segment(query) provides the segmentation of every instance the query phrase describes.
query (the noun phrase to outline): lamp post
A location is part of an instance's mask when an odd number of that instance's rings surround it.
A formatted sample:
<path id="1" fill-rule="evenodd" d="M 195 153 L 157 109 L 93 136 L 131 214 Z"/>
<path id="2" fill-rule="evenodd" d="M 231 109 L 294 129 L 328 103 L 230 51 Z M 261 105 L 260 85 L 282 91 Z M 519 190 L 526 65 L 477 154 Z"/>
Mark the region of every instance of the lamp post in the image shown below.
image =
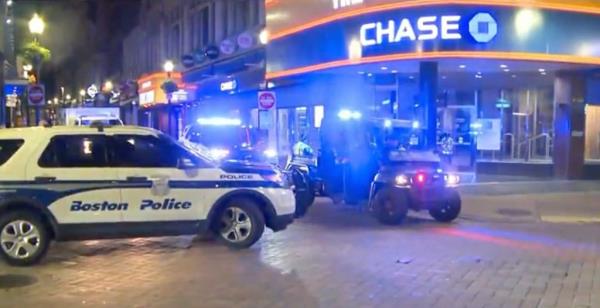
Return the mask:
<path id="1" fill-rule="evenodd" d="M 84 103 L 86 93 L 85 89 L 80 89 L 79 93 L 80 99 L 80 104 L 83 105 Z"/>
<path id="2" fill-rule="evenodd" d="M 35 13 L 32 18 L 29 22 L 28 25 L 30 33 L 33 34 L 34 42 L 38 43 L 38 37 L 44 33 L 45 27 L 45 23 L 37 13 Z M 42 55 L 36 54 L 33 58 L 33 64 L 36 70 L 36 83 L 40 84 L 41 60 Z M 38 125 L 40 121 L 40 107 L 35 105 L 35 124 Z"/>
<path id="3" fill-rule="evenodd" d="M 166 86 L 164 88 L 167 98 L 167 108 L 168 122 L 168 126 L 167 133 L 171 136 L 173 131 L 172 126 L 172 122 L 171 101 L 171 97 L 172 91 L 171 93 L 170 87 Z M 167 79 L 168 79 L 166 83 L 172 82 L 171 79 L 171 75 L 174 70 L 175 66 L 173 62 L 171 60 L 168 60 L 164 63 L 163 68 L 164 70 L 167 74 Z"/>

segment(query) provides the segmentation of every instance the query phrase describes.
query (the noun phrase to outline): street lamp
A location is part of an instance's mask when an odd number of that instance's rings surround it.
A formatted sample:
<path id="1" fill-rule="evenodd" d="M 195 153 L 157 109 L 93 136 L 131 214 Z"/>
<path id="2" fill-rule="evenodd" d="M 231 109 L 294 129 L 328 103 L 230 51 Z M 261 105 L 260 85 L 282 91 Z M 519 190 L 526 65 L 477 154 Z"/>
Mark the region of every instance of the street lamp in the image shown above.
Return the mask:
<path id="1" fill-rule="evenodd" d="M 168 124 L 168 130 L 167 130 L 169 135 L 172 135 L 172 122 L 171 101 L 171 95 L 170 90 L 165 87 L 165 92 L 167 96 L 167 102 Z M 174 70 L 175 66 L 173 62 L 174 61 L 168 60 L 163 64 L 163 68 L 167 75 L 167 83 L 173 82 L 169 79 L 171 79 L 171 75 Z"/>
<path id="2" fill-rule="evenodd" d="M 28 24 L 29 30 L 32 35 L 34 39 L 34 43 L 38 43 L 38 36 L 44 33 L 45 27 L 45 23 L 41 17 L 35 12 Z M 33 58 L 33 64 L 36 70 L 36 83 L 39 84 L 41 79 L 40 73 L 41 69 L 42 55 L 36 54 Z M 35 110 L 36 126 L 40 120 L 40 107 L 36 105 Z"/>
<path id="3" fill-rule="evenodd" d="M 170 78 L 170 74 L 174 71 L 175 66 L 173 62 L 170 60 L 168 60 L 164 63 L 163 68 L 165 72 L 167 72 L 169 78 Z"/>
<path id="4" fill-rule="evenodd" d="M 106 82 L 105 80 L 104 87 L 104 91 L 107 92 L 111 92 L 113 90 L 114 86 L 112 82 L 113 81 L 108 80 Z"/>
<path id="5" fill-rule="evenodd" d="M 32 18 L 29 22 L 28 24 L 30 32 L 31 33 L 36 37 L 44 33 L 45 27 L 45 23 L 41 17 L 36 13 L 35 13 Z"/>
<path id="6" fill-rule="evenodd" d="M 66 95 L 66 100 L 70 101 L 71 99 L 71 95 L 69 94 Z"/>

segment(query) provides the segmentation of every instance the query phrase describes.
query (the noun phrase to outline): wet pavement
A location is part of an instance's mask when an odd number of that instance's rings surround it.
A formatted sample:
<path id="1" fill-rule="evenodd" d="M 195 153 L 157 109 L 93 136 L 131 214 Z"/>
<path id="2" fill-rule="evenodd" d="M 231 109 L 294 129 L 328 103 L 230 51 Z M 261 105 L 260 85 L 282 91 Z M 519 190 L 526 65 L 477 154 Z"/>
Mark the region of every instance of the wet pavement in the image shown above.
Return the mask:
<path id="1" fill-rule="evenodd" d="M 424 215 L 411 216 L 404 225 L 393 227 L 380 225 L 366 212 L 320 200 L 307 217 L 296 222 L 285 231 L 276 234 L 268 232 L 257 245 L 247 251 L 233 251 L 209 241 L 196 241 L 189 237 L 96 241 L 54 244 L 42 265 L 29 268 L 12 268 L 0 262 L 0 307 L 322 307 L 600 307 L 600 224 L 562 223 L 558 224 L 535 221 L 492 220 L 463 218 L 450 225 L 436 223 Z"/>

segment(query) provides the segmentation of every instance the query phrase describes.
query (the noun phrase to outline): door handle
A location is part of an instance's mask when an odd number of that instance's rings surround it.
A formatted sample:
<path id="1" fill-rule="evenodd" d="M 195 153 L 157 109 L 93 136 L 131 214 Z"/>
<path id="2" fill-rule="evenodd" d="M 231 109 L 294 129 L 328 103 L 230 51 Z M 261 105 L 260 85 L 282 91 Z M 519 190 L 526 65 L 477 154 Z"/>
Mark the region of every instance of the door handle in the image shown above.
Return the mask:
<path id="1" fill-rule="evenodd" d="M 49 183 L 54 182 L 58 179 L 55 177 L 36 177 L 34 178 L 35 182 L 42 183 Z"/>
<path id="2" fill-rule="evenodd" d="M 149 178 L 141 176 L 140 177 L 134 176 L 131 176 L 126 178 L 126 180 L 129 182 L 147 182 Z"/>

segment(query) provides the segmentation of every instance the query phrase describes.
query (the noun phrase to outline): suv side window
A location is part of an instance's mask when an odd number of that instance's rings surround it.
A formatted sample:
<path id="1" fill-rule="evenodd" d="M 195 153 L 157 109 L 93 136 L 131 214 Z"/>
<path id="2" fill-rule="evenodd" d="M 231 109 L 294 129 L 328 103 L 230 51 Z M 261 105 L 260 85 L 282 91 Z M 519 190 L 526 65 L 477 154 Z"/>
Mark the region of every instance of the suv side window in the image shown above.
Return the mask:
<path id="1" fill-rule="evenodd" d="M 0 166 L 1 166 L 7 162 L 21 147 L 24 143 L 24 140 L 11 139 L 7 139 L 5 140 L 0 140 Z"/>
<path id="2" fill-rule="evenodd" d="M 113 135 L 114 158 L 115 166 L 120 167 L 145 168 L 176 168 L 179 156 L 174 146 L 162 139 L 151 135 Z"/>
<path id="3" fill-rule="evenodd" d="M 41 156 L 38 162 L 39 166 L 43 168 L 85 168 L 104 167 L 108 166 L 108 156 L 106 144 L 106 137 L 102 135 L 63 135 L 53 137 Z"/>

